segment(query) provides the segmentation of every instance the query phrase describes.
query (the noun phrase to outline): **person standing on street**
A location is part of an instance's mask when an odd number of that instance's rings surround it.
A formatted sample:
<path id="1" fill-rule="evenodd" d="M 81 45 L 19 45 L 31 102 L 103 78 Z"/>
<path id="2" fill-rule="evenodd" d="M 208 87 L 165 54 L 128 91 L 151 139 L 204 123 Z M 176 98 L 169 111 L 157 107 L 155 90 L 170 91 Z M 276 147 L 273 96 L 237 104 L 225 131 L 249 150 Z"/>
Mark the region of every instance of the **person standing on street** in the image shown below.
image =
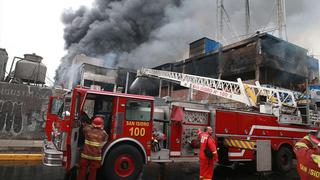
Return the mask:
<path id="1" fill-rule="evenodd" d="M 200 180 L 211 180 L 213 176 L 214 166 L 214 162 L 217 162 L 218 160 L 218 156 L 216 147 L 215 142 L 212 136 L 212 133 L 213 131 L 211 127 L 207 127 L 205 132 L 202 132 L 199 128 L 198 131 L 198 136 L 200 140 L 200 151 L 199 155 L 200 165 Z"/>
<path id="2" fill-rule="evenodd" d="M 312 132 L 304 137 L 295 144 L 294 149 L 297 159 L 297 170 L 301 179 L 302 180 L 319 180 L 320 178 L 320 131 L 319 129 L 316 133 Z"/>
<path id="3" fill-rule="evenodd" d="M 101 159 L 102 159 L 101 155 L 102 145 L 103 145 L 106 140 L 107 142 L 108 137 L 107 133 L 104 130 L 104 122 L 103 118 L 98 116 L 94 118 L 91 124 L 92 125 L 84 125 L 83 131 L 84 131 L 85 138 L 85 142 L 81 156 L 79 164 L 79 170 L 77 178 L 77 180 L 85 180 L 86 178 L 87 172 L 89 167 L 89 175 L 88 180 L 96 180 L 96 173 L 101 164 Z"/>

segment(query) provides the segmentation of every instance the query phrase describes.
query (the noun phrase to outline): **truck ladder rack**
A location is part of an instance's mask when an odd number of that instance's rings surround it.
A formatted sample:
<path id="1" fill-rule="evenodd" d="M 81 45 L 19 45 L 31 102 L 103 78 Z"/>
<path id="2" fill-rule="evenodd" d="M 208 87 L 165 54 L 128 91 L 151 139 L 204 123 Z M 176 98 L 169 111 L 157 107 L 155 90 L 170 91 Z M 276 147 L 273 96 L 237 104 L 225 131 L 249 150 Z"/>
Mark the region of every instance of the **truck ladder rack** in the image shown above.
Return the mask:
<path id="1" fill-rule="evenodd" d="M 283 107 L 296 109 L 297 105 L 293 93 L 290 91 L 271 88 L 263 87 L 260 86 L 259 81 L 254 85 L 248 84 L 244 84 L 239 77 L 236 82 L 198 76 L 187 74 L 175 72 L 159 70 L 144 68 L 137 71 L 137 76 L 148 77 L 167 80 L 168 81 L 172 81 L 177 83 L 184 87 L 190 88 L 210 94 L 229 99 L 235 101 L 243 103 L 250 107 L 258 107 L 259 103 L 258 97 L 262 96 L 266 97 L 265 102 L 273 105 L 281 109 Z"/>

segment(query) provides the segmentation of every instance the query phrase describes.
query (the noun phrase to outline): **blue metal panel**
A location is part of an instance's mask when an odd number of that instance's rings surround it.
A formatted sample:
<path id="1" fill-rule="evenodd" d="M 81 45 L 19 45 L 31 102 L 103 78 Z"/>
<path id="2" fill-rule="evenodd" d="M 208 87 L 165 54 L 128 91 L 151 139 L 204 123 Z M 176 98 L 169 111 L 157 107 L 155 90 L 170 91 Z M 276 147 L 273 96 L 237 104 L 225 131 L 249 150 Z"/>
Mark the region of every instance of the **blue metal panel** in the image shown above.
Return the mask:
<path id="1" fill-rule="evenodd" d="M 210 53 L 211 52 L 215 51 L 221 47 L 221 44 L 218 42 L 205 37 L 200 39 L 199 39 L 189 44 L 189 53 L 190 57 L 192 57 L 200 55 L 205 55 Z"/>
<path id="2" fill-rule="evenodd" d="M 205 38 L 205 52 L 203 53 L 207 54 L 220 48 L 221 44 L 218 42 L 208 38 Z"/>

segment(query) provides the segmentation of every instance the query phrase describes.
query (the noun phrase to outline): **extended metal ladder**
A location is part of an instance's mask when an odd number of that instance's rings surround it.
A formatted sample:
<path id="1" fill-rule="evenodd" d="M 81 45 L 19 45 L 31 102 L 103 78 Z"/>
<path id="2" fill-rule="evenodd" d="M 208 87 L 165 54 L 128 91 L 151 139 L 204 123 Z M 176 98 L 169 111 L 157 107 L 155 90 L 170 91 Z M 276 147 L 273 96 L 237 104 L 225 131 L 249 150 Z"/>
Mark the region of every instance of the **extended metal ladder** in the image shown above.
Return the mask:
<path id="1" fill-rule="evenodd" d="M 259 81 L 254 85 L 241 83 L 243 82 L 238 77 L 237 82 L 198 76 L 175 72 L 159 70 L 144 68 L 137 71 L 137 76 L 141 76 L 150 77 L 172 81 L 179 84 L 184 87 L 190 88 L 207 93 L 239 102 L 243 103 L 250 107 L 258 107 L 258 96 L 264 96 L 266 102 L 280 108 L 284 107 L 289 108 L 297 108 L 297 104 L 294 97 L 293 93 L 290 91 L 271 88 L 263 87 L 260 86 Z"/>

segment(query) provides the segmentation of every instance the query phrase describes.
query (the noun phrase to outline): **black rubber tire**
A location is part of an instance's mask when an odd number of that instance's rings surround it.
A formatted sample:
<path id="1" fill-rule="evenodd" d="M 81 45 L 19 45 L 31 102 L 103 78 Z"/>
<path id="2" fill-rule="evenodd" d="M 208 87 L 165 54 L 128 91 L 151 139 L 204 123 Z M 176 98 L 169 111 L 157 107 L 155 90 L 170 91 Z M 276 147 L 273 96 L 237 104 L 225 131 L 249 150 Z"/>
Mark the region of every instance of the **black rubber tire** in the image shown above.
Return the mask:
<path id="1" fill-rule="evenodd" d="M 222 144 L 219 148 L 218 153 L 219 165 L 228 166 L 232 165 L 234 163 L 230 161 L 229 162 L 228 151 L 228 147 L 227 147 L 223 145 Z"/>
<path id="2" fill-rule="evenodd" d="M 276 152 L 274 160 L 275 161 L 274 163 L 276 170 L 282 173 L 286 173 L 290 171 L 293 167 L 293 154 L 291 150 L 287 147 L 282 147 Z"/>
<path id="3" fill-rule="evenodd" d="M 116 180 L 120 179 L 123 180 L 136 180 L 139 176 L 142 170 L 143 164 L 143 159 L 141 154 L 138 149 L 133 146 L 129 145 L 120 145 L 112 150 L 105 159 L 103 167 L 102 167 L 104 179 L 112 180 Z M 115 170 L 115 165 L 116 159 L 123 155 L 129 155 L 132 159 L 134 163 L 134 171 L 129 175 L 125 177 L 122 177 L 117 174 Z"/>

